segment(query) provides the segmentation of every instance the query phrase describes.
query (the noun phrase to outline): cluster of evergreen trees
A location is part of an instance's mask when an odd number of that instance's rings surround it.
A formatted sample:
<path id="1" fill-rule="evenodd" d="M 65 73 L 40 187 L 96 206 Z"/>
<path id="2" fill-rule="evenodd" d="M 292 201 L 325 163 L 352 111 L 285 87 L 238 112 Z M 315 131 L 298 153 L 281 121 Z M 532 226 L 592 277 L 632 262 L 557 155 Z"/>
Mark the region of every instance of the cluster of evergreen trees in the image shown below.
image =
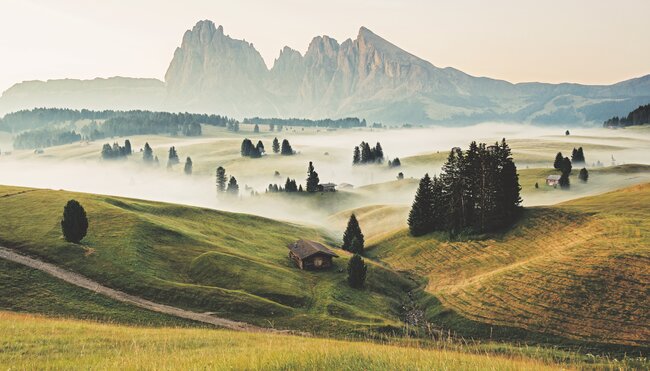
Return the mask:
<path id="1" fill-rule="evenodd" d="M 384 160 L 384 156 L 383 149 L 379 141 L 374 147 L 370 147 L 369 143 L 363 142 L 359 146 L 355 146 L 353 153 L 353 165 L 365 164 L 372 163 L 382 163 Z"/>
<path id="2" fill-rule="evenodd" d="M 453 236 L 465 231 L 472 233 L 481 233 L 498 229 L 511 224 L 519 214 L 521 200 L 520 189 L 516 167 L 511 156 L 511 151 L 504 138 L 502 142 L 489 147 L 484 144 L 471 143 L 468 150 L 464 152 L 458 147 L 452 149 L 440 175 L 432 178 L 427 174 L 421 179 L 408 220 L 411 235 L 418 236 L 435 231 L 447 231 Z"/>
<path id="3" fill-rule="evenodd" d="M 228 131 L 237 132 L 240 130 L 239 123 L 238 121 L 233 121 L 227 123 L 226 127 Z"/>
<path id="4" fill-rule="evenodd" d="M 353 257 L 349 260 L 347 270 L 348 275 L 347 280 L 349 285 L 354 288 L 359 288 L 363 287 L 367 273 L 367 267 L 361 256 L 364 251 L 365 240 L 357 219 L 354 213 L 350 216 L 345 232 L 344 230 L 342 249 L 354 253 Z"/>
<path id="5" fill-rule="evenodd" d="M 281 146 L 280 144 L 277 137 L 273 139 L 272 145 L 272 149 L 275 154 L 279 153 L 286 156 L 294 155 L 295 153 L 291 145 L 287 139 L 283 140 Z"/>
<path id="6" fill-rule="evenodd" d="M 218 194 L 224 194 L 237 196 L 239 193 L 239 186 L 235 177 L 233 176 L 227 177 L 225 168 L 219 166 L 216 170 L 216 186 Z"/>
<path id="7" fill-rule="evenodd" d="M 20 133 L 14 138 L 13 145 L 14 149 L 36 149 L 79 142 L 82 138 L 80 134 L 73 130 L 61 129 L 38 129 Z"/>
<path id="8" fill-rule="evenodd" d="M 283 126 L 321 127 L 330 128 L 343 128 L 366 127 L 367 124 L 365 119 L 361 120 L 355 117 L 345 118 L 333 120 L 334 119 L 328 119 L 316 120 L 292 118 L 288 119 L 272 118 L 263 118 L 255 117 L 253 118 L 244 118 L 243 123 L 248 124 L 276 126 L 275 125 L 279 126 L 278 131 L 281 131 Z"/>
<path id="9" fill-rule="evenodd" d="M 171 168 L 175 165 L 180 163 L 180 160 L 177 152 L 174 146 L 172 146 L 171 148 L 170 146 L 168 153 L 168 157 L 167 168 Z"/>
<path id="10" fill-rule="evenodd" d="M 620 127 L 637 125 L 650 124 L 650 104 L 640 106 L 631 112 L 625 117 L 614 117 L 604 122 L 604 127 Z"/>
<path id="11" fill-rule="evenodd" d="M 570 189 L 570 181 L 569 177 L 572 171 L 572 161 L 568 157 L 564 157 L 561 152 L 558 152 L 555 159 L 554 164 L 554 168 L 561 171 L 561 175 L 559 180 L 559 184 L 561 188 L 566 189 Z"/>
<path id="12" fill-rule="evenodd" d="M 298 185 L 295 179 L 287 178 L 284 187 L 280 185 L 276 184 L 269 184 L 268 189 L 267 187 L 267 192 L 271 193 L 284 192 L 292 193 L 295 192 L 303 192 L 302 185 Z"/>
<path id="13" fill-rule="evenodd" d="M 390 168 L 399 167 L 401 166 L 401 162 L 399 158 L 397 156 L 395 159 L 391 160 L 388 161 L 388 165 Z"/>
<path id="14" fill-rule="evenodd" d="M 583 149 L 584 148 L 580 147 L 578 149 L 574 148 L 573 149 L 572 151 L 571 162 L 577 165 L 583 164 L 587 163 L 586 162 L 584 154 Z"/>
<path id="15" fill-rule="evenodd" d="M 241 148 L 241 156 L 246 157 L 256 158 L 260 158 L 265 152 L 264 146 L 261 140 L 258 141 L 257 145 L 253 145 L 253 143 L 250 139 L 246 138 L 242 141 Z"/>
<path id="16" fill-rule="evenodd" d="M 112 146 L 108 143 L 104 144 L 102 148 L 101 155 L 102 159 L 107 160 L 125 158 L 132 154 L 132 150 L 130 140 L 126 139 L 123 146 L 119 146 L 116 141 Z"/>

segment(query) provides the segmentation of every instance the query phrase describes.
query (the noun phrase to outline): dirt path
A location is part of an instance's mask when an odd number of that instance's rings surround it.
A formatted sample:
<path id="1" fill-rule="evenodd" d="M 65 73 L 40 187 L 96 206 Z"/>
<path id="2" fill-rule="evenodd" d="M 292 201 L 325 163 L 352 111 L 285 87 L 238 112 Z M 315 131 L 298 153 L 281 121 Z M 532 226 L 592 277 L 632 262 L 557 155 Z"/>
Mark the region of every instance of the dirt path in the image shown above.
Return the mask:
<path id="1" fill-rule="evenodd" d="M 58 267 L 52 264 L 19 254 L 0 245 L 0 258 L 8 260 L 35 269 L 42 271 L 52 276 L 74 285 L 80 287 L 90 290 L 118 301 L 134 305 L 145 309 L 178 317 L 223 327 L 234 330 L 252 332 L 284 332 L 276 330 L 258 327 L 244 323 L 216 317 L 206 313 L 202 313 L 194 312 L 154 302 L 119 291 L 102 285 L 83 276 Z"/>

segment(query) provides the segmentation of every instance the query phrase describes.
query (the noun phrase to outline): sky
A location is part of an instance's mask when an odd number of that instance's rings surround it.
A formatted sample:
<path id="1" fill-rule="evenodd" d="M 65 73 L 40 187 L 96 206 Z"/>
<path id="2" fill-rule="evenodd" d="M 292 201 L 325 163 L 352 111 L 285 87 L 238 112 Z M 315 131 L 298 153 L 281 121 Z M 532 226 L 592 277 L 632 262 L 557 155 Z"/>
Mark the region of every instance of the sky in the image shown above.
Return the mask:
<path id="1" fill-rule="evenodd" d="M 647 46 L 650 33 L 646 20 L 650 10 L 650 0 L 595 1 L 591 0 L 456 0 L 452 1 L 422 0 L 332 0 L 319 2 L 300 0 L 193 0 L 173 1 L 151 0 L 0 0 L 0 92 L 21 81 L 61 78 L 86 78 L 120 76 L 163 78 L 174 51 L 181 41 L 183 33 L 199 20 L 209 19 L 223 26 L 227 35 L 252 42 L 270 67 L 282 47 L 287 45 L 303 53 L 314 36 L 328 35 L 340 41 L 356 37 L 359 27 L 364 26 L 407 51 L 440 67 L 450 66 L 476 76 L 486 76 L 510 81 L 573 82 L 588 84 L 608 84 L 650 73 L 650 50 Z"/>

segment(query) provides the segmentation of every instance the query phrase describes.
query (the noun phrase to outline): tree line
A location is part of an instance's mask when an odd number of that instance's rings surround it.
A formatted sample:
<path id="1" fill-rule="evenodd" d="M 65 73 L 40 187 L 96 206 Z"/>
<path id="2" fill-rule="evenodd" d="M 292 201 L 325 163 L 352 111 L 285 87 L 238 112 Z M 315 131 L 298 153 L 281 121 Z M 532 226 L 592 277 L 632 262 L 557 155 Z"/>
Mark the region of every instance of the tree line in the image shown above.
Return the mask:
<path id="1" fill-rule="evenodd" d="M 479 233 L 493 231 L 511 224 L 518 217 L 521 203 L 518 174 L 508 145 L 504 139 L 499 143 L 489 146 L 472 142 L 465 153 L 458 146 L 451 150 L 439 176 L 430 177 L 427 173 L 420 181 L 408 219 L 410 233 L 415 237 L 435 231 L 445 231 L 454 237 L 462 232 Z"/>
<path id="2" fill-rule="evenodd" d="M 27 131 L 19 134 L 13 139 L 13 147 L 16 149 L 37 149 L 73 143 L 81 141 L 82 136 L 74 130 L 62 129 L 52 129 L 46 128 Z"/>
<path id="3" fill-rule="evenodd" d="M 104 144 L 101 151 L 101 155 L 102 159 L 107 160 L 117 159 L 121 158 L 125 158 L 132 154 L 132 150 L 130 140 L 126 139 L 123 146 L 119 146 L 118 142 L 114 142 L 112 146 L 108 143 Z"/>
<path id="4" fill-rule="evenodd" d="M 616 116 L 609 119 L 604 122 L 603 127 L 621 127 L 637 125 L 650 124 L 650 104 L 639 106 L 639 107 L 631 112 L 625 117 L 620 117 Z"/>
<path id="5" fill-rule="evenodd" d="M 279 132 L 283 126 L 321 127 L 330 128 L 343 128 L 366 127 L 367 125 L 366 120 L 352 117 L 337 119 L 323 119 L 317 120 L 293 118 L 286 119 L 276 118 L 266 118 L 255 117 L 251 118 L 244 118 L 243 123 L 247 124 L 264 125 L 268 125 L 272 132 L 271 126 L 279 126 Z"/>

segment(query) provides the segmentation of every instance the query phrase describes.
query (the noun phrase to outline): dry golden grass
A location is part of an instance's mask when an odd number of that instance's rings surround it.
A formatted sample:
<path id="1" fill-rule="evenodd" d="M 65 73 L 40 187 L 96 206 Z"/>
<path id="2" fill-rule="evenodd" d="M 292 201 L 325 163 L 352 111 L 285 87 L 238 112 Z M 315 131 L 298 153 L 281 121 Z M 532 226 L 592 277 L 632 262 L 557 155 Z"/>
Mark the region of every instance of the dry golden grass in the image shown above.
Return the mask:
<path id="1" fill-rule="evenodd" d="M 599 343 L 646 346 L 650 343 L 650 227 L 650 182 L 606 194 L 576 200 L 553 207 L 531 209 L 517 226 L 500 238 L 475 241 L 450 242 L 444 236 L 435 234 L 417 238 L 411 238 L 405 230 L 376 245 L 371 254 L 390 264 L 394 268 L 412 271 L 428 279 L 427 291 L 435 294 L 444 304 L 468 318 L 485 323 L 522 328 L 528 330 Z"/>

